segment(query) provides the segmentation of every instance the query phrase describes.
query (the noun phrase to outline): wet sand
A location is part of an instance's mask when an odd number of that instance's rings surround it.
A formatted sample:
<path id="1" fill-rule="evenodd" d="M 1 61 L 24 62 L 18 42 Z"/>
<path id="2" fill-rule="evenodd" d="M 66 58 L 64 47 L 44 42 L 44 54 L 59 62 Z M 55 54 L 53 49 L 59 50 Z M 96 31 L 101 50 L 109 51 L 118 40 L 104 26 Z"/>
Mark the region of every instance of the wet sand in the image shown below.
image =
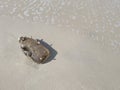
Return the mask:
<path id="1" fill-rule="evenodd" d="M 0 62 L 0 90 L 119 90 L 120 88 L 120 59 L 119 30 L 119 9 L 120 5 L 119 4 L 119 0 L 116 0 L 112 2 L 107 0 L 106 1 L 100 0 L 102 1 L 96 0 L 98 1 L 88 0 L 78 0 L 75 2 L 72 0 L 67 1 L 61 0 L 58 2 L 51 1 L 51 2 L 40 0 L 41 2 L 37 3 L 37 0 L 30 1 L 28 0 L 24 3 L 20 1 L 13 0 L 13 2 L 6 0 L 6 4 L 4 0 L 0 2 Z M 47 63 L 43 64 L 37 64 L 30 60 L 24 55 L 19 46 L 18 39 L 21 36 L 25 36 L 32 37 L 36 39 L 43 39 L 48 45 L 52 45 L 51 47 L 57 52 L 54 58 Z M 40 3 L 42 5 L 39 12 L 37 11 Z M 49 2 L 50 6 L 47 4 Z"/>
<path id="2" fill-rule="evenodd" d="M 81 36 L 72 32 L 68 30 L 65 31 L 63 28 L 59 28 L 51 25 L 45 25 L 33 23 L 27 23 L 21 20 L 17 19 L 14 20 L 8 17 L 1 17 L 0 20 L 1 31 L 0 36 L 0 49 L 1 47 L 0 54 L 0 58 L 1 56 L 0 63 L 0 86 L 1 90 L 36 90 L 40 89 L 45 90 L 99 90 L 118 90 L 120 81 L 119 76 L 120 76 L 119 69 L 119 65 L 120 61 L 119 60 L 119 56 L 114 54 L 108 49 L 101 49 L 99 44 L 92 41 L 89 38 Z M 58 52 L 55 58 L 57 60 L 52 60 L 49 62 L 45 64 L 36 64 L 28 59 L 24 55 L 19 47 L 18 38 L 18 37 L 22 36 L 31 36 L 34 38 L 42 39 L 49 44 L 52 44 L 52 48 L 53 48 Z"/>

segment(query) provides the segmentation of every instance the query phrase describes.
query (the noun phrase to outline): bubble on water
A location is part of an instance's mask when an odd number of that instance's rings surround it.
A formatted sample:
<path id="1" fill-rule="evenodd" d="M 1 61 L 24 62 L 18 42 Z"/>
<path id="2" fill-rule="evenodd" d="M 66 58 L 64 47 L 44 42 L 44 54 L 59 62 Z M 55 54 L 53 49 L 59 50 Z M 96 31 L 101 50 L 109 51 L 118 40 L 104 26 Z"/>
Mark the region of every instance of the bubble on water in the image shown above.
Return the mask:
<path id="1" fill-rule="evenodd" d="M 9 13 L 11 14 L 15 13 L 16 9 L 17 8 L 13 8 L 11 12 Z"/>
<path id="2" fill-rule="evenodd" d="M 24 19 L 24 17 L 20 14 L 19 14 L 16 16 L 22 19 Z"/>
<path id="3" fill-rule="evenodd" d="M 25 12 L 24 10 L 24 15 L 28 17 L 29 16 L 30 16 L 28 12 L 28 10 L 26 10 Z"/>

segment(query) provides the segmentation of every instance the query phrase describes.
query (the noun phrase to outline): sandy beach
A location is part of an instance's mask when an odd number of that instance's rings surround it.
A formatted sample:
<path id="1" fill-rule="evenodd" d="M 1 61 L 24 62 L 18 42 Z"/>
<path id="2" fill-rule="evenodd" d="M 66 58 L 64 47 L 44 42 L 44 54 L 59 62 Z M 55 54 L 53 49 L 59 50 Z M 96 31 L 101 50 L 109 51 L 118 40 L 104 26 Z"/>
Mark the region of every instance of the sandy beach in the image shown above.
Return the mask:
<path id="1" fill-rule="evenodd" d="M 93 3 L 93 0 L 89 0 L 83 1 L 84 0 L 79 0 L 75 3 L 70 3 L 71 0 L 69 1 L 70 7 L 66 6 L 61 7 L 59 13 L 60 11 L 61 18 L 59 15 L 54 18 L 56 20 L 48 21 L 52 18 L 51 14 L 46 13 L 38 14 L 43 15 L 42 20 L 38 20 L 36 16 L 32 21 L 31 18 L 33 18 L 32 12 L 26 14 L 22 10 L 28 10 L 33 8 L 35 4 L 37 9 L 37 3 L 36 5 L 37 0 L 33 0 L 33 2 L 28 1 L 25 5 L 21 2 L 18 3 L 25 8 L 20 11 L 18 7 L 16 12 L 11 5 L 7 2 L 8 8 L 4 8 L 4 4 L 1 0 L 0 5 L 0 47 L 0 90 L 119 90 L 120 88 L 120 52 L 119 37 L 120 31 L 117 30 L 120 29 L 118 21 L 119 21 L 119 10 L 115 11 L 120 5 L 116 3 L 120 1 L 118 0 L 113 1 L 113 4 L 108 0 L 99 2 L 101 1 L 98 0 Z M 42 39 L 54 49 L 57 53 L 53 59 L 47 63 L 43 64 L 37 64 L 27 58 L 23 53 L 20 48 L 18 40 L 19 36 L 26 36 L 31 37 L 35 39 Z M 77 12 L 73 17 L 69 18 L 68 17 L 71 12 Z M 13 9 L 12 14 L 9 11 L 10 6 Z M 63 2 L 62 5 L 68 5 L 67 0 L 64 4 Z M 61 5 L 61 1 L 60 4 L 53 4 L 53 6 Z M 47 19 L 45 19 L 44 15 L 48 15 Z M 74 4 L 78 9 L 73 8 Z M 81 12 L 76 11 L 80 8 Z M 43 6 L 48 8 L 50 6 Z M 50 11 L 52 12 L 55 10 L 53 9 Z M 55 1 L 52 0 L 51 4 Z M 113 5 L 114 7 L 109 7 Z M 106 13 L 102 12 L 106 11 Z M 28 5 L 25 7 L 23 6 Z M 12 1 L 18 1 L 14 0 Z M 79 2 L 79 4 L 76 3 Z M 42 8 L 39 9 L 42 10 Z"/>

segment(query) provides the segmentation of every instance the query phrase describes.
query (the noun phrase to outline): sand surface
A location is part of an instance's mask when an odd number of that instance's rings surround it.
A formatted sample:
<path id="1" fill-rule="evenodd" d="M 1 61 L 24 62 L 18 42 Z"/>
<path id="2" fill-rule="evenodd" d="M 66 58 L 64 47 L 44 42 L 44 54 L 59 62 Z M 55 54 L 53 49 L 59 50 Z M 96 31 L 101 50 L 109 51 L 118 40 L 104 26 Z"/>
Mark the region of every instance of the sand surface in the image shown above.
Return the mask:
<path id="1" fill-rule="evenodd" d="M 102 1 L 96 0 L 94 3 L 94 0 L 78 0 L 73 3 L 74 0 L 58 0 L 58 4 L 55 0 L 48 1 L 50 0 L 40 0 L 42 4 L 41 9 L 40 7 L 41 12 L 36 11 L 38 7 L 37 0 L 24 0 L 27 2 L 23 3 L 22 1 L 13 0 L 13 2 L 10 0 L 0 1 L 0 90 L 119 90 L 120 88 L 120 38 L 119 40 L 120 35 L 120 31 L 118 31 L 120 28 L 119 18 L 120 12 L 119 13 L 120 7 L 120 0 L 115 0 L 111 2 L 113 0 L 100 0 Z M 18 39 L 21 36 L 25 36 L 32 37 L 36 39 L 43 39 L 47 44 L 52 45 L 52 47 L 57 53 L 55 60 L 51 60 L 50 62 L 43 64 L 37 64 L 30 60 L 24 55 L 19 46 Z M 33 12 L 36 12 L 38 15 L 34 16 Z M 58 15 L 54 15 L 56 10 L 57 14 Z M 48 14 L 47 7 L 50 12 Z M 49 5 L 45 4 L 49 2 Z"/>

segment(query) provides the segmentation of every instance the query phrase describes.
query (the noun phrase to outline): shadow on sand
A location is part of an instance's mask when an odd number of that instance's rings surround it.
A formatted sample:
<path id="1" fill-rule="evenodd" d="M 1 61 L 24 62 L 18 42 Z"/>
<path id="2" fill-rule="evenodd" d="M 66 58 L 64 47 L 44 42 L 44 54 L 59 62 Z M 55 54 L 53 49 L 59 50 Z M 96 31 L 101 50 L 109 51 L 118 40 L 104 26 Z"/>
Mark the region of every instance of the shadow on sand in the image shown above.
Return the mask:
<path id="1" fill-rule="evenodd" d="M 38 41 L 50 51 L 50 56 L 48 58 L 43 64 L 47 63 L 53 60 L 55 60 L 55 56 L 58 54 L 56 50 L 51 47 L 51 45 L 50 45 L 44 41 L 42 40 L 44 39 L 39 40 L 38 38 L 37 41 Z"/>

